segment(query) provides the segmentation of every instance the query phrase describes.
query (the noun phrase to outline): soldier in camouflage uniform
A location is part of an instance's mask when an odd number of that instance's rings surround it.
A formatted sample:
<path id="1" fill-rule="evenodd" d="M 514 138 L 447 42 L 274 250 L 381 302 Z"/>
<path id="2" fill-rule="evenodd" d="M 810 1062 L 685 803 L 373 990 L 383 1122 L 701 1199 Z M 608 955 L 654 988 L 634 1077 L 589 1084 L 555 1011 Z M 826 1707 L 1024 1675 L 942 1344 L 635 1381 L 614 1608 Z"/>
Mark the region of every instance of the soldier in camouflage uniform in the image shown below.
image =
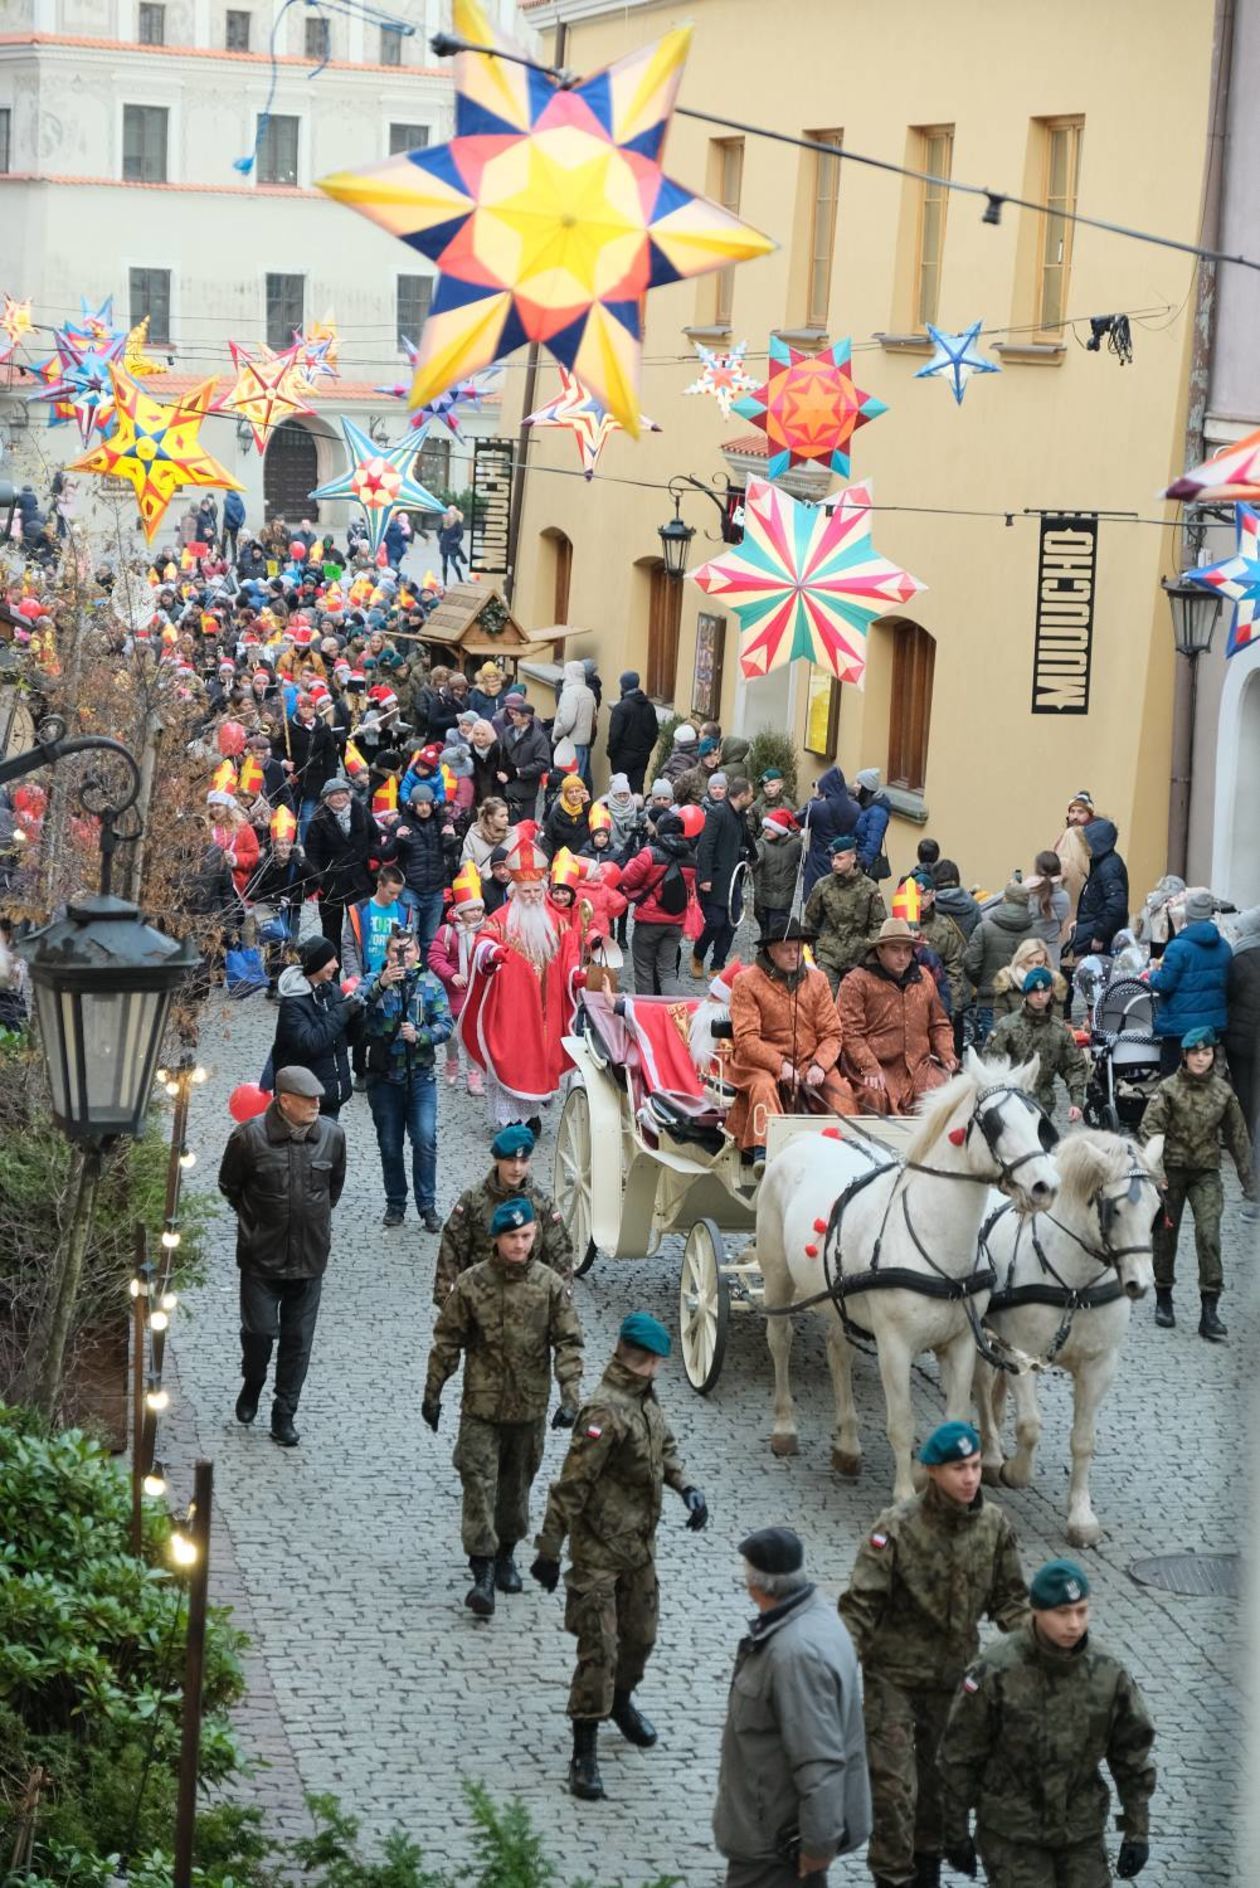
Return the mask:
<path id="1" fill-rule="evenodd" d="M 1200 1336 L 1218 1342 L 1229 1335 L 1217 1312 L 1223 1283 L 1220 1230 L 1224 1198 L 1220 1170 L 1222 1142 L 1233 1159 L 1247 1200 L 1254 1199 L 1251 1144 L 1245 1116 L 1230 1086 L 1214 1073 L 1216 1034 L 1211 1028 L 1197 1027 L 1182 1037 L 1182 1067 L 1161 1083 L 1143 1115 L 1141 1130 L 1143 1144 L 1163 1134 L 1164 1209 L 1154 1233 L 1154 1267 L 1156 1287 L 1155 1324 L 1169 1329 L 1175 1325 L 1173 1298 L 1176 1250 L 1184 1205 L 1189 1202 L 1194 1222 L 1201 1298 Z"/>
<path id="2" fill-rule="evenodd" d="M 1080 1566 L 1060 1559 L 1040 1568 L 1031 1585 L 1032 1620 L 990 1649 L 967 1672 L 953 1700 L 937 1758 L 945 1793 L 946 1857 L 954 1870 L 975 1877 L 978 1852 L 991 1888 L 1103 1888 L 1112 1879 L 1105 1846 L 1109 1793 L 1098 1767 L 1105 1759 L 1120 1800 L 1123 1837 L 1115 1870 L 1122 1880 L 1139 1875 L 1149 1856 L 1148 1807 L 1156 1782 L 1150 1754 L 1155 1732 L 1138 1687 L 1124 1667 L 1089 1640 L 1089 1581 Z M 977 1808 L 974 1847 L 968 1832 L 968 1813 Z"/>
<path id="3" fill-rule="evenodd" d="M 870 941 L 888 914 L 884 899 L 875 883 L 858 868 L 855 836 L 849 834 L 838 837 L 830 844 L 831 874 L 814 885 L 805 906 L 804 924 L 819 935 L 813 951 L 816 963 L 826 974 L 834 997 L 844 975 L 862 960 Z"/>
<path id="4" fill-rule="evenodd" d="M 943 1840 L 941 1789 L 935 1757 L 954 1690 L 979 1647 L 978 1624 L 987 1613 L 1007 1633 L 1027 1617 L 1027 1596 L 1014 1529 L 1002 1510 L 982 1497 L 980 1439 L 968 1423 L 948 1422 L 933 1432 L 918 1454 L 930 1477 L 926 1491 L 883 1512 L 860 1550 L 839 1608 L 863 1666 L 865 1726 L 874 1818 L 867 1859 L 877 1888 L 937 1888 Z"/>
<path id="5" fill-rule="evenodd" d="M 520 1196 L 502 1203 L 492 1217 L 493 1256 L 460 1274 L 436 1322 L 426 1376 L 422 1417 L 437 1432 L 442 1388 L 465 1357 L 459 1433 L 453 1459 L 463 1486 L 462 1542 L 475 1580 L 464 1602 L 480 1618 L 494 1614 L 496 1585 L 503 1593 L 520 1593 L 521 1582 L 512 1551 L 529 1529 L 529 1491 L 542 1460 L 549 1387 L 548 1370 L 552 1360 L 561 1400 L 551 1427 L 573 1426 L 582 1371 L 582 1332 L 563 1281 L 532 1256 L 537 1227 L 532 1202 Z"/>
<path id="6" fill-rule="evenodd" d="M 435 1270 L 433 1302 L 441 1310 L 459 1274 L 490 1257 L 494 1249 L 489 1227 L 496 1208 L 511 1197 L 529 1198 L 534 1208 L 537 1234 L 533 1257 L 556 1272 L 570 1290 L 575 1260 L 567 1228 L 554 1202 L 530 1175 L 529 1166 L 536 1139 L 528 1127 L 518 1124 L 501 1129 L 490 1146 L 494 1165 L 487 1176 L 461 1194 L 443 1227 Z"/>
<path id="7" fill-rule="evenodd" d="M 1051 971 L 1038 965 L 1026 973 L 1023 983 L 1023 999 L 1018 1009 L 1000 1019 L 986 1040 L 985 1056 L 1007 1056 L 1014 1065 L 1026 1062 L 1035 1054 L 1041 1059 L 1034 1097 L 1047 1116 L 1053 1116 L 1055 1101 L 1054 1081 L 1059 1076 L 1068 1091 L 1070 1123 L 1081 1119 L 1089 1070 L 1087 1061 L 1071 1027 L 1054 1014 L 1054 977 Z"/>
<path id="8" fill-rule="evenodd" d="M 632 1693 L 640 1681 L 656 1638 L 659 1597 L 653 1549 L 665 1484 L 680 1494 L 688 1510 L 688 1528 L 704 1528 L 709 1514 L 702 1493 L 689 1483 L 667 1422 L 656 1399 L 652 1382 L 670 1348 L 669 1335 L 654 1317 L 635 1312 L 622 1321 L 617 1348 L 592 1399 L 582 1408 L 560 1477 L 552 1484 L 531 1575 L 550 1592 L 559 1584 L 561 1547 L 568 1536 L 571 1562 L 567 1577 L 566 1629 L 577 1638 L 577 1663 L 567 1708 L 574 1727 L 569 1789 L 582 1800 L 599 1800 L 605 1795 L 597 1764 L 597 1725 L 610 1716 L 629 1742 L 647 1748 L 656 1742 L 656 1730 L 633 1703 Z"/>

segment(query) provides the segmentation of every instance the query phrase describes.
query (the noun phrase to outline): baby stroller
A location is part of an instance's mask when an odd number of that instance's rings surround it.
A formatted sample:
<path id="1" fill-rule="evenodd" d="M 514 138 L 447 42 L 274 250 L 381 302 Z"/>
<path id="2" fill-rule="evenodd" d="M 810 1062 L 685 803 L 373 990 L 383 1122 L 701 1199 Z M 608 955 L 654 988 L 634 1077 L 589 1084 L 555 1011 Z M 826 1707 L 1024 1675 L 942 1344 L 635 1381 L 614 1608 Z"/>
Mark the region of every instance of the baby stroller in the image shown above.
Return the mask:
<path id="1" fill-rule="evenodd" d="M 1088 1045 L 1091 1068 L 1083 1112 L 1087 1125 L 1114 1132 L 1135 1133 L 1161 1076 L 1159 1040 L 1153 1027 L 1157 995 L 1131 973 L 1116 974 L 1114 963 L 1110 975 L 1101 975 L 1093 982 Z M 1085 963 L 1078 969 L 1078 985 L 1090 990 L 1090 980 L 1081 978 Z"/>

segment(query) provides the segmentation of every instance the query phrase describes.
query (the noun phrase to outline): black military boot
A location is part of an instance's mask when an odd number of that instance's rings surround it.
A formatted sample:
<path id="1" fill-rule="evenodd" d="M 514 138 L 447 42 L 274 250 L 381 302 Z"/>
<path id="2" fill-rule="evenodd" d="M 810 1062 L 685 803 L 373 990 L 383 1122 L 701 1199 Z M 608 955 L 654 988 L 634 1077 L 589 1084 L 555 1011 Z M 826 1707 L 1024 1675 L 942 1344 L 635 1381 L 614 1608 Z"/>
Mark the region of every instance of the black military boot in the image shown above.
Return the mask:
<path id="1" fill-rule="evenodd" d="M 1155 1324 L 1163 1328 L 1174 1328 L 1175 1320 L 1172 1288 L 1156 1288 Z"/>
<path id="2" fill-rule="evenodd" d="M 913 1888 L 940 1888 L 941 1872 L 941 1860 L 939 1856 L 924 1854 L 915 1854 L 915 1874 Z"/>
<path id="3" fill-rule="evenodd" d="M 574 1719 L 573 1724 L 573 1751 L 569 1771 L 569 1793 L 582 1800 L 589 1801 L 603 1800 L 606 1795 L 597 1763 L 597 1748 L 598 1720 L 584 1720 Z"/>
<path id="4" fill-rule="evenodd" d="M 522 1588 L 522 1581 L 513 1556 L 514 1542 L 500 1542 L 494 1563 L 494 1584 L 500 1592 L 510 1595 L 520 1594 Z"/>
<path id="5" fill-rule="evenodd" d="M 1219 1293 L 1202 1293 L 1201 1298 L 1201 1316 L 1199 1326 L 1199 1335 L 1207 1340 L 1217 1342 L 1224 1341 L 1228 1335 L 1227 1328 L 1219 1318 L 1218 1311 Z"/>
<path id="6" fill-rule="evenodd" d="M 615 1690 L 611 1714 L 613 1721 L 628 1741 L 642 1748 L 650 1748 L 657 1740 L 657 1732 L 652 1724 L 633 1703 L 630 1690 Z"/>
<path id="7" fill-rule="evenodd" d="M 294 1425 L 292 1413 L 277 1403 L 273 1403 L 270 1427 L 271 1440 L 284 1447 L 297 1447 L 301 1438 Z"/>
<path id="8" fill-rule="evenodd" d="M 466 1595 L 465 1604 L 477 1617 L 491 1617 L 495 1610 L 494 1563 L 490 1556 L 470 1556 L 469 1564 L 473 1577 L 473 1586 Z"/>
<path id="9" fill-rule="evenodd" d="M 262 1393 L 265 1386 L 265 1379 L 253 1381 L 246 1378 L 236 1401 L 235 1410 L 236 1420 L 243 1425 L 250 1425 L 255 1421 Z"/>

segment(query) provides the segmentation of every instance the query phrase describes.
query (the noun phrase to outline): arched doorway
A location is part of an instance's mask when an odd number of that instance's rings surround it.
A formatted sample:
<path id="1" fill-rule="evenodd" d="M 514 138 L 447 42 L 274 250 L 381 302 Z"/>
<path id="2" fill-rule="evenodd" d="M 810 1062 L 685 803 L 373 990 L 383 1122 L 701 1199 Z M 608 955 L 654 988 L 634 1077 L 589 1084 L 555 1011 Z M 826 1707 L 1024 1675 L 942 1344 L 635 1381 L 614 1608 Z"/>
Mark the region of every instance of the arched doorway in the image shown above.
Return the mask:
<path id="1" fill-rule="evenodd" d="M 268 445 L 264 463 L 264 509 L 267 522 L 278 516 L 294 524 L 304 517 L 316 520 L 319 515 L 318 504 L 308 496 L 319 483 L 317 442 L 308 429 L 296 421 L 287 420 L 277 428 Z"/>

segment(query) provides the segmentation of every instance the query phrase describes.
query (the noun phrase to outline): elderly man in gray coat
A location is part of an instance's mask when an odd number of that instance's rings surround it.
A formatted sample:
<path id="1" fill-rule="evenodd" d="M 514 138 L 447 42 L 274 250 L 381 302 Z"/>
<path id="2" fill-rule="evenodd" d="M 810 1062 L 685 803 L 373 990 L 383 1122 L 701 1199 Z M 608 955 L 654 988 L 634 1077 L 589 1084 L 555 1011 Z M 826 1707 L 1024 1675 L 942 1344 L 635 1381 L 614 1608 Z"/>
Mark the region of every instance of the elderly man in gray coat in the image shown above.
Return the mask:
<path id="1" fill-rule="evenodd" d="M 769 1528 L 749 1535 L 740 1545 L 746 1582 L 758 1615 L 738 1649 L 729 1698 L 713 1824 L 717 1846 L 728 1862 L 725 1888 L 794 1888 L 802 1882 L 823 1888 L 832 1859 L 860 1848 L 871 1831 L 871 1804 L 865 1747 L 859 1665 L 848 1633 L 835 1608 L 805 1576 L 802 1541 L 789 1528 Z"/>

